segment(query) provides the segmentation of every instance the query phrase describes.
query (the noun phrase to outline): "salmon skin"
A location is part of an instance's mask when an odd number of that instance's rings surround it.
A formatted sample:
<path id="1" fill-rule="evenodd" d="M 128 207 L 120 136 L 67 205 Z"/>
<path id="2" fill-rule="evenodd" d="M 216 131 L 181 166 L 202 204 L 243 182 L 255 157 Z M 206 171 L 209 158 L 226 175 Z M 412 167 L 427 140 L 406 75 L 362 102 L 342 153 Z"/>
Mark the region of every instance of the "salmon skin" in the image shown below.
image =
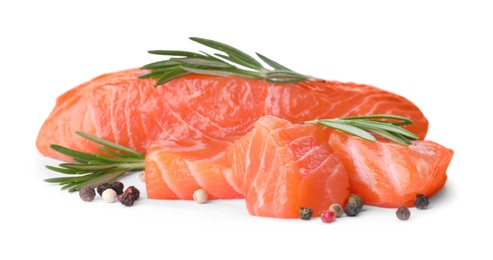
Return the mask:
<path id="1" fill-rule="evenodd" d="M 423 194 L 430 197 L 437 193 L 444 186 L 447 179 L 446 171 L 453 156 L 453 151 L 441 145 L 431 141 L 414 141 L 408 146 L 392 143 L 382 140 L 375 143 L 335 131 L 330 137 L 330 144 L 343 162 L 348 172 L 351 192 L 358 195 L 369 205 L 392 208 L 403 206 L 412 207 L 417 194 Z"/>
<path id="2" fill-rule="evenodd" d="M 287 84 L 273 84 L 262 80 L 233 77 L 224 77 L 192 74 L 178 78 L 157 87 L 154 79 L 137 79 L 148 71 L 138 69 L 131 69 L 103 75 L 69 90 L 58 98 L 55 107 L 40 129 L 36 143 L 38 149 L 43 155 L 64 160 L 70 159 L 50 149 L 49 144 L 56 144 L 84 152 L 93 153 L 101 153 L 94 144 L 76 135 L 75 131 L 81 131 L 136 150 L 144 154 L 153 140 L 173 140 L 222 139 L 227 136 L 240 136 L 246 134 L 257 120 L 264 115 L 273 115 L 297 123 L 308 120 L 356 115 L 379 114 L 383 113 L 400 115 L 410 118 L 415 124 L 405 127 L 423 139 L 428 129 L 428 122 L 420 110 L 410 101 L 398 95 L 367 85 L 320 80 L 307 81 Z"/>

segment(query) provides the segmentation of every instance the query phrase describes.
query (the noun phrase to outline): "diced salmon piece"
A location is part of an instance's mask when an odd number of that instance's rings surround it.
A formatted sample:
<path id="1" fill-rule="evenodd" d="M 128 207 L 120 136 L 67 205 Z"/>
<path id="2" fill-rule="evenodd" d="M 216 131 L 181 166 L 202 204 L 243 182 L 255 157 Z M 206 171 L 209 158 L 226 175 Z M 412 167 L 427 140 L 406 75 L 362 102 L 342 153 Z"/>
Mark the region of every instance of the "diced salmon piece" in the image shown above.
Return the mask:
<path id="1" fill-rule="evenodd" d="M 199 140 L 197 141 L 157 141 L 151 144 L 145 159 L 146 168 L 145 173 L 147 194 L 148 198 L 155 199 L 184 199 L 189 200 L 193 199 L 193 193 L 198 189 L 204 189 L 208 194 L 210 199 L 217 199 L 215 198 L 227 199 L 242 198 L 242 196 L 231 184 L 232 172 L 230 164 L 226 156 L 226 149 L 231 143 L 227 141 Z"/>
<path id="2" fill-rule="evenodd" d="M 443 187 L 447 178 L 446 171 L 453 155 L 453 151 L 432 141 L 413 141 L 412 145 L 406 146 L 385 141 L 371 142 L 339 132 L 334 131 L 330 139 L 330 145 L 342 160 L 348 172 L 351 192 L 357 194 L 364 200 L 365 204 L 383 207 L 389 207 L 412 206 L 417 194 L 424 194 L 431 197 Z"/>
<path id="3" fill-rule="evenodd" d="M 332 150 L 328 143 L 329 134 L 323 126 L 314 125 L 292 124 L 285 120 L 270 116 L 265 116 L 258 120 L 250 132 L 236 141 L 233 146 L 229 148 L 228 155 L 232 164 L 236 182 L 234 186 L 244 195 L 249 213 L 258 216 L 282 218 L 298 218 L 300 207 L 312 208 L 314 216 L 318 216 L 333 203 L 344 204 L 349 196 L 349 184 L 347 174 L 342 162 Z"/>

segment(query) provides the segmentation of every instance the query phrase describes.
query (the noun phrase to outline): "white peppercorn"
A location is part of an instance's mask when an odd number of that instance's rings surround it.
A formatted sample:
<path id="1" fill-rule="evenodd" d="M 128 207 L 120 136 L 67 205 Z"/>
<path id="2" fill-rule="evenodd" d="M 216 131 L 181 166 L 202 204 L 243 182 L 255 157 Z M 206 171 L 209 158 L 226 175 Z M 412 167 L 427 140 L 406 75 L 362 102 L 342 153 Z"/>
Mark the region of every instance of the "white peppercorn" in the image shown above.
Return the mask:
<path id="1" fill-rule="evenodd" d="M 206 191 L 202 189 L 197 189 L 193 194 L 193 198 L 195 202 L 200 204 L 205 203 L 208 199 L 208 195 Z"/>

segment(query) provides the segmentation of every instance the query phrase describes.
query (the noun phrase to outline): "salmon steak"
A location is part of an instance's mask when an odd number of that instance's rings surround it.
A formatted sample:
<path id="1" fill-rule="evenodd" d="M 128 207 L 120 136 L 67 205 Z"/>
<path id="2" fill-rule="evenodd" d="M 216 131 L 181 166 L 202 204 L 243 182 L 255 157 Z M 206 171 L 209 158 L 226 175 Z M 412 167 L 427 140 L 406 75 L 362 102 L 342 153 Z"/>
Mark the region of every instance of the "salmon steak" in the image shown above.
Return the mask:
<path id="1" fill-rule="evenodd" d="M 349 184 L 347 172 L 342 162 L 329 146 L 328 141 L 330 134 L 323 126 L 314 125 L 294 124 L 282 119 L 266 115 L 258 120 L 251 131 L 236 141 L 227 151 L 229 156 L 236 182 L 234 186 L 244 195 L 248 211 L 251 215 L 267 217 L 284 218 L 298 218 L 301 207 L 312 208 L 314 216 L 318 216 L 333 203 L 344 205 L 349 195 Z"/>
<path id="2" fill-rule="evenodd" d="M 145 153 L 154 140 L 173 140 L 222 139 L 227 136 L 240 136 L 246 134 L 257 120 L 264 115 L 271 115 L 282 118 L 294 123 L 321 118 L 331 118 L 355 115 L 380 114 L 397 114 L 410 118 L 415 123 L 406 127 L 422 139 L 426 136 L 429 123 L 418 107 L 404 97 L 367 85 L 320 80 L 311 80 L 286 84 L 276 84 L 257 79 L 249 79 L 232 76 L 227 77 L 193 74 L 177 78 L 155 88 L 156 79 L 138 79 L 149 71 L 140 69 L 132 69 L 123 71 L 105 74 L 71 89 L 59 97 L 54 108 L 40 129 L 36 142 L 37 148 L 43 155 L 64 160 L 69 158 L 51 149 L 49 144 L 56 144 L 82 152 L 93 153 L 101 153 L 94 144 L 76 135 L 75 131 L 81 131 L 130 148 Z"/>
<path id="3" fill-rule="evenodd" d="M 406 146 L 385 141 L 369 142 L 360 138 L 334 131 L 329 141 L 336 154 L 340 157 L 347 170 L 348 174 L 351 192 L 360 196 L 366 204 L 376 206 L 393 208 L 403 206 L 412 207 L 417 194 L 423 194 L 430 197 L 440 191 L 447 179 L 446 171 L 453 155 L 453 151 L 432 141 L 412 141 L 412 145 Z"/>

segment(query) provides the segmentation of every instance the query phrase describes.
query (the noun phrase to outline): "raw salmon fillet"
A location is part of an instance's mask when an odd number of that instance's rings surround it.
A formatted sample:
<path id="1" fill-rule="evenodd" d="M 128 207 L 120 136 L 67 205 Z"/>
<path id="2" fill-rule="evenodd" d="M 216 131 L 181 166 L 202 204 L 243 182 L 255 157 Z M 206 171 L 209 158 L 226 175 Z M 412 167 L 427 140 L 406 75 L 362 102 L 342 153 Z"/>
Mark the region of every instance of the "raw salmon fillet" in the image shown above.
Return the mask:
<path id="1" fill-rule="evenodd" d="M 192 200 L 194 191 L 198 189 L 204 189 L 208 194 L 209 199 L 217 199 L 215 198 L 227 199 L 242 198 L 242 195 L 232 187 L 232 173 L 231 166 L 226 155 L 226 148 L 232 144 L 226 141 L 205 140 L 173 141 L 156 141 L 151 144 L 145 159 L 145 163 L 146 167 L 145 172 L 147 197 L 151 199 L 179 199 Z"/>
<path id="2" fill-rule="evenodd" d="M 272 115 L 297 123 L 313 119 L 382 113 L 389 113 L 409 117 L 415 123 L 407 128 L 423 139 L 429 126 L 427 120 L 415 105 L 401 96 L 367 85 L 320 80 L 278 85 L 255 79 L 247 79 L 235 77 L 223 77 L 191 74 L 171 81 L 160 86 L 154 87 L 155 80 L 136 78 L 148 72 L 140 69 L 132 69 L 103 75 L 70 90 L 59 97 L 53 110 L 40 129 L 37 139 L 37 148 L 43 155 L 66 160 L 67 158 L 49 148 L 49 144 L 56 144 L 84 152 L 95 153 L 100 152 L 95 145 L 75 134 L 76 131 L 81 131 L 145 153 L 152 141 L 161 139 L 166 140 L 221 139 L 227 136 L 239 136 L 247 133 L 261 116 Z"/>
<path id="3" fill-rule="evenodd" d="M 235 183 L 234 187 L 244 195 L 249 213 L 256 216 L 283 218 L 298 218 L 300 207 L 312 208 L 314 217 L 319 215 L 333 203 L 344 205 L 349 195 L 349 183 L 346 170 L 341 161 L 332 150 L 328 143 L 330 133 L 322 126 L 314 125 L 292 124 L 285 120 L 270 116 L 265 116 L 258 120 L 250 132 L 236 141 L 233 146 L 229 148 L 228 155 L 232 164 Z"/>
<path id="4" fill-rule="evenodd" d="M 382 141 L 373 143 L 357 137 L 334 131 L 330 139 L 330 145 L 342 160 L 348 172 L 351 192 L 358 195 L 364 200 L 365 204 L 383 207 L 389 207 L 412 206 L 417 194 L 424 194 L 431 197 L 443 187 L 447 179 L 446 170 L 453 156 L 453 151 L 432 141 L 414 141 L 408 146 Z"/>

